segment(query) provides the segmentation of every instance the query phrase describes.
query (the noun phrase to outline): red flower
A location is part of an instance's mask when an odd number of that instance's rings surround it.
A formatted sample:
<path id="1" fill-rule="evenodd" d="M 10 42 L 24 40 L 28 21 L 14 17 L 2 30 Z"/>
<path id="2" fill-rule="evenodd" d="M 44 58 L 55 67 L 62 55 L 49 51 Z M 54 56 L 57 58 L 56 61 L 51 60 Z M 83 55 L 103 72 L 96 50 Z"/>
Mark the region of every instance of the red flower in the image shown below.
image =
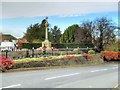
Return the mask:
<path id="1" fill-rule="evenodd" d="M 71 55 L 67 55 L 66 57 L 70 59 L 71 58 L 75 58 L 75 56 Z"/>
<path id="2" fill-rule="evenodd" d="M 112 55 L 113 55 L 113 59 L 116 59 L 114 60 L 118 59 L 118 54 L 120 53 L 116 52 L 113 52 Z"/>
<path id="3" fill-rule="evenodd" d="M 82 56 L 90 58 L 91 58 L 93 57 L 89 54 L 85 53 L 83 54 L 82 55 Z"/>
<path id="4" fill-rule="evenodd" d="M 9 69 L 13 66 L 14 62 L 14 61 L 8 58 L 3 57 L 5 56 L 0 56 L 0 67 L 3 68 L 4 66 L 5 69 Z"/>
<path id="5" fill-rule="evenodd" d="M 108 51 L 104 51 L 101 53 L 103 57 L 104 57 L 108 60 L 115 59 L 113 60 L 117 60 L 119 57 L 118 56 L 120 52 Z"/>

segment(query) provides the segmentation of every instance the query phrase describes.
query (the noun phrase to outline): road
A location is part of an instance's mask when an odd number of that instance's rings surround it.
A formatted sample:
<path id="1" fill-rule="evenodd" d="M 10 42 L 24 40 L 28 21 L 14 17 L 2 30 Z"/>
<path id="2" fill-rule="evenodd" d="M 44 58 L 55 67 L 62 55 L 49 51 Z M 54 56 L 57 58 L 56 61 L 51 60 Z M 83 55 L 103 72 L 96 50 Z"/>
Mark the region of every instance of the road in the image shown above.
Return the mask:
<path id="1" fill-rule="evenodd" d="M 2 86 L 0 88 L 112 88 L 116 85 L 118 84 L 118 64 L 110 63 L 106 64 L 103 64 L 94 66 L 80 67 L 73 67 L 57 69 L 43 70 L 26 71 L 18 72 L 1 73 L 0 74 L 2 74 Z"/>

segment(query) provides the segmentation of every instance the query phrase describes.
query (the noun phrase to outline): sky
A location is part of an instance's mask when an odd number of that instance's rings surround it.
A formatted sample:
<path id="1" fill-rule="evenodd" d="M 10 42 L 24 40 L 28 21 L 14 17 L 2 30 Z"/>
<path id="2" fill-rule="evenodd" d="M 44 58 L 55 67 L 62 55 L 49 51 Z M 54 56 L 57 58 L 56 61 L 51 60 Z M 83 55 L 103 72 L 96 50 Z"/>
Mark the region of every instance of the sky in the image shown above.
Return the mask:
<path id="1" fill-rule="evenodd" d="M 4 2 L 0 3 L 2 7 L 0 9 L 2 13 L 1 15 L 0 13 L 0 32 L 13 35 L 14 36 L 18 38 L 24 37 L 23 36 L 26 31 L 28 26 L 32 24 L 39 23 L 47 16 L 48 16 L 48 23 L 49 23 L 51 28 L 56 25 L 59 27 L 62 32 L 63 33 L 66 28 L 71 25 L 76 24 L 80 25 L 83 22 L 89 20 L 93 20 L 97 18 L 106 17 L 109 19 L 111 19 L 115 24 L 116 26 L 118 23 L 118 4 L 117 0 L 116 2 L 12 2 L 2 1 Z"/>

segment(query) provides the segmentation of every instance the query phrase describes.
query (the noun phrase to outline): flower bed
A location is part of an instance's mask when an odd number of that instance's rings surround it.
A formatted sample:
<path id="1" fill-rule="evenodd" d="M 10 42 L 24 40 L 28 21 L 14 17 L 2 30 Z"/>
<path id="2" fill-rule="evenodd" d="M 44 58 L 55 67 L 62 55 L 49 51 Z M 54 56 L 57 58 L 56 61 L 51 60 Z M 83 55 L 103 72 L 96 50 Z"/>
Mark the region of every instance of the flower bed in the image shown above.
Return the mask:
<path id="1" fill-rule="evenodd" d="M 91 56 L 94 58 L 90 59 L 91 58 L 87 59 L 80 55 L 62 55 L 64 56 L 60 55 L 62 56 L 52 56 L 48 57 L 34 58 L 27 58 L 23 59 L 15 60 L 15 65 L 14 63 L 13 69 L 22 68 L 27 68 L 38 67 L 42 67 L 57 66 L 71 65 L 86 64 L 97 63 L 101 63 L 100 58 L 100 56 L 98 55 L 93 56 L 95 55 Z"/>
<path id="2" fill-rule="evenodd" d="M 3 70 L 3 72 L 10 69 L 10 67 L 11 69 L 14 63 L 14 61 L 8 58 L 3 57 L 5 56 L 0 56 L 0 67 L 2 72 Z"/>
<path id="3" fill-rule="evenodd" d="M 120 52 L 108 51 L 104 51 L 102 52 L 101 53 L 101 54 L 104 59 L 105 60 L 109 61 L 110 60 L 120 60 L 119 56 L 120 58 Z"/>
<path id="4" fill-rule="evenodd" d="M 88 60 L 89 59 L 93 59 L 92 55 L 85 53 L 81 55 L 86 58 Z"/>

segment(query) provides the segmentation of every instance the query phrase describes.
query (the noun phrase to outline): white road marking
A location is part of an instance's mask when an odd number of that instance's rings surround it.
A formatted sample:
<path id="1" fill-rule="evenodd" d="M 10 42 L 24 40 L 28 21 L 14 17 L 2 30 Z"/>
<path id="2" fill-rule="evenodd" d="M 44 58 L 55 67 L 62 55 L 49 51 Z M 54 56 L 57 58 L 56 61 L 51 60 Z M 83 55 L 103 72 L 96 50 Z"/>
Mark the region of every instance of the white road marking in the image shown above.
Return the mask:
<path id="1" fill-rule="evenodd" d="M 58 78 L 71 76 L 81 74 L 79 73 L 75 73 L 71 74 L 59 76 L 47 78 L 44 80 L 49 80 Z"/>
<path id="2" fill-rule="evenodd" d="M 109 69 L 107 69 L 102 69 L 99 71 L 105 71 Z"/>
<path id="3" fill-rule="evenodd" d="M 92 70 L 94 71 L 89 71 L 92 72 L 98 72 L 100 70 Z"/>
<path id="4" fill-rule="evenodd" d="M 89 72 L 94 72 L 105 71 L 109 69 L 101 69 L 99 70 L 94 70 Z"/>
<path id="5" fill-rule="evenodd" d="M 111 69 L 117 69 L 119 67 L 114 67 Z"/>
<path id="6" fill-rule="evenodd" d="M 103 70 L 107 70 L 109 69 L 105 69 Z"/>
<path id="7" fill-rule="evenodd" d="M 10 88 L 14 87 L 21 86 L 21 84 L 15 84 L 17 85 L 12 85 L 0 88 L 1 89 L 6 88 Z"/>

